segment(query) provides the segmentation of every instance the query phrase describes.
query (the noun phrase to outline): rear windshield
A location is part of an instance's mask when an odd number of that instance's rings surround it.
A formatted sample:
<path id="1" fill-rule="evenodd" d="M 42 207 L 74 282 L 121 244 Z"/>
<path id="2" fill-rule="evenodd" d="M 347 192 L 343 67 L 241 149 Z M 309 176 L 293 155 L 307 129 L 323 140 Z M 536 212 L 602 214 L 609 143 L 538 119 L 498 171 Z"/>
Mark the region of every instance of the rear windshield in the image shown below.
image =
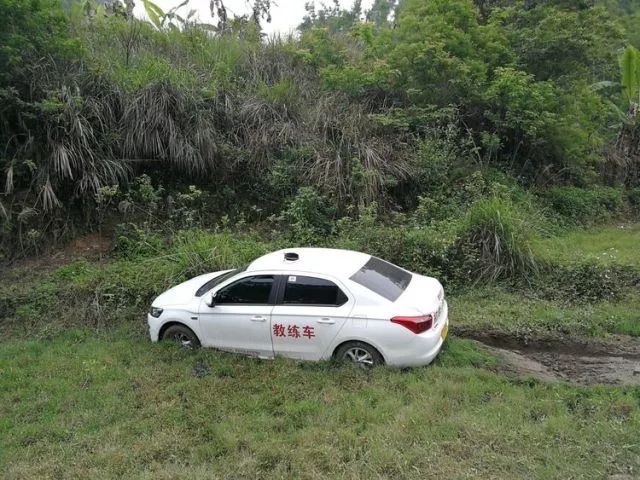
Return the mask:
<path id="1" fill-rule="evenodd" d="M 360 270 L 350 277 L 351 280 L 365 287 L 383 297 L 393 302 L 402 294 L 411 282 L 412 275 L 406 271 L 390 263 L 372 256 L 369 260 Z"/>
<path id="2" fill-rule="evenodd" d="M 249 267 L 247 265 L 240 268 L 222 274 L 208 281 L 197 290 L 195 296 L 199 297 L 203 295 L 216 286 L 239 273 L 243 272 Z"/>

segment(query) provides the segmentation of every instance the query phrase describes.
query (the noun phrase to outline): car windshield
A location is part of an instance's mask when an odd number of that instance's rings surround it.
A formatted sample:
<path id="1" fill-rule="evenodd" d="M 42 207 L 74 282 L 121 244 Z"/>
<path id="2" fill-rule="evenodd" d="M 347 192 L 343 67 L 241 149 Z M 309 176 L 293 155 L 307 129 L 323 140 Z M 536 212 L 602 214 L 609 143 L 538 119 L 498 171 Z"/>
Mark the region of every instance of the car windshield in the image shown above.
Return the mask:
<path id="1" fill-rule="evenodd" d="M 351 280 L 367 288 L 377 294 L 393 302 L 405 291 L 412 279 L 412 275 L 408 272 L 390 263 L 375 257 L 371 257 L 363 267 L 350 277 Z"/>
<path id="2" fill-rule="evenodd" d="M 213 288 L 218 285 L 230 278 L 244 271 L 248 268 L 248 264 L 244 266 L 239 268 L 219 275 L 208 281 L 197 290 L 195 296 L 200 297 Z"/>

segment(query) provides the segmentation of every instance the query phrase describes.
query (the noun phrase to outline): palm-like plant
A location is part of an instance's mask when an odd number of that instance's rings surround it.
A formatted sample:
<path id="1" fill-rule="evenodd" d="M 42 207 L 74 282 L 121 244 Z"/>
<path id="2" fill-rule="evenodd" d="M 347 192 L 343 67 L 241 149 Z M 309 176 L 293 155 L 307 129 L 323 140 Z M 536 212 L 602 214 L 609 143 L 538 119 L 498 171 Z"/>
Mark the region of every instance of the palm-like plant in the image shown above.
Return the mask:
<path id="1" fill-rule="evenodd" d="M 640 103 L 640 52 L 634 47 L 630 45 L 625 50 L 619 59 L 621 75 L 621 84 L 625 99 L 628 103 L 628 114 L 630 118 L 635 118 L 637 113 L 638 107 Z"/>
<path id="2" fill-rule="evenodd" d="M 601 82 L 594 87 L 614 87 L 622 91 L 625 112 L 612 102 L 613 109 L 618 113 L 621 120 L 621 124 L 618 136 L 613 146 L 606 151 L 607 161 L 603 174 L 613 182 L 622 182 L 628 185 L 637 185 L 640 180 L 640 129 L 637 123 L 638 112 L 640 107 L 640 52 L 634 47 L 630 45 L 624 50 L 619 59 L 620 71 L 620 82 Z"/>

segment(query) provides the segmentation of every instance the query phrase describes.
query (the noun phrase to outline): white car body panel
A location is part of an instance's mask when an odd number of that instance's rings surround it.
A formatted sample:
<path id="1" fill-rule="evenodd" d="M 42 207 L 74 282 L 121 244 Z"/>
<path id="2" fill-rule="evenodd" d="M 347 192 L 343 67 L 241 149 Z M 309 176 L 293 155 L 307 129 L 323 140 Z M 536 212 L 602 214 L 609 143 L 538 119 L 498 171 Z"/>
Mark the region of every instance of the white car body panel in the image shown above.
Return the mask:
<path id="1" fill-rule="evenodd" d="M 180 305 L 187 305 L 193 300 L 195 291 L 205 283 L 210 280 L 230 270 L 226 270 L 224 271 L 214 272 L 196 277 L 169 289 L 154 300 L 154 305 L 157 304 L 165 306 Z"/>
<path id="2" fill-rule="evenodd" d="M 273 306 L 235 305 L 218 305 L 213 308 L 209 307 L 203 299 L 201 305 L 199 318 L 200 328 L 202 333 L 201 342 L 203 346 L 216 348 L 222 350 L 246 354 L 263 358 L 272 358 L 274 353 L 271 338 L 271 323 L 270 319 Z M 237 341 L 241 332 L 241 343 Z"/>
<path id="3" fill-rule="evenodd" d="M 275 355 L 306 360 L 318 360 L 330 358 L 333 350 L 327 354 L 342 329 L 348 321 L 356 300 L 342 282 L 330 276 L 311 272 L 295 272 L 299 275 L 319 278 L 331 281 L 337 285 L 348 298 L 347 302 L 340 306 L 311 306 L 289 305 L 275 305 L 272 314 L 272 329 L 279 325 L 284 327 L 286 336 L 279 336 L 272 333 L 272 341 Z M 300 327 L 301 338 L 289 335 L 295 327 Z M 309 328 L 308 337 L 304 335 L 304 326 Z"/>
<path id="4" fill-rule="evenodd" d="M 207 282 L 229 271 L 221 271 L 199 276 L 166 291 L 153 302 L 153 307 L 164 309 L 159 318 L 148 315 L 151 341 L 159 341 L 161 330 L 172 323 L 180 323 L 190 328 L 204 346 L 265 358 L 281 356 L 306 360 L 321 360 L 331 358 L 338 347 L 347 341 L 361 341 L 369 344 L 378 350 L 388 365 L 403 366 L 427 365 L 436 357 L 442 346 L 448 325 L 448 308 L 441 285 L 436 279 L 415 274 L 402 294 L 394 301 L 388 300 L 349 278 L 371 259 L 371 255 L 343 250 L 292 248 L 266 255 L 251 263 L 246 270 L 227 279 L 200 297 L 195 296 L 197 290 Z M 214 294 L 238 280 L 256 275 L 293 276 L 309 276 L 334 282 L 346 296 L 348 301 L 338 306 L 268 304 L 264 305 L 207 305 Z M 431 329 L 417 335 L 405 327 L 391 322 L 394 316 L 419 316 L 438 312 Z M 298 261 L 286 261 L 284 252 L 295 252 L 300 256 Z"/>

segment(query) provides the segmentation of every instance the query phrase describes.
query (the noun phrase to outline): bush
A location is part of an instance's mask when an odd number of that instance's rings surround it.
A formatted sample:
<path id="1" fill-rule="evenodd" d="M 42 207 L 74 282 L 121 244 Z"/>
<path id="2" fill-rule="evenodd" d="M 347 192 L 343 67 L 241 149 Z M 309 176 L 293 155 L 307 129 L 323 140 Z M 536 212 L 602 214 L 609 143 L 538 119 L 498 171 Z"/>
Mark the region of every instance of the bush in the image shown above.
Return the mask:
<path id="1" fill-rule="evenodd" d="M 446 223 L 442 222 L 429 228 L 403 230 L 404 234 L 401 260 L 401 264 L 406 268 L 417 273 L 438 278 L 448 289 L 457 287 L 458 270 L 462 267 L 455 257 L 455 243 L 457 239 L 457 224 L 452 222 Z"/>
<path id="2" fill-rule="evenodd" d="M 384 223 L 378 217 L 375 204 L 363 210 L 356 219 L 346 217 L 336 221 L 335 236 L 330 242 L 330 247 L 361 251 L 378 257 L 420 274 L 436 277 L 449 289 L 457 287 L 456 280 L 462 275 L 456 275 L 461 265 L 455 257 L 454 246 L 457 236 L 458 225 L 455 221 L 435 222 L 427 227 L 409 223 L 406 216 L 398 214 Z M 411 222 L 415 222 L 415 218 L 410 218 Z"/>
<path id="3" fill-rule="evenodd" d="M 117 237 L 115 250 L 121 258 L 132 259 L 162 255 L 166 247 L 164 238 L 159 232 L 152 233 L 147 225 L 139 226 L 133 223 L 117 225 Z"/>
<path id="4" fill-rule="evenodd" d="M 627 195 L 628 201 L 635 215 L 640 215 L 640 187 L 628 191 Z"/>
<path id="5" fill-rule="evenodd" d="M 522 211 L 510 201 L 496 197 L 479 200 L 470 208 L 460 230 L 457 245 L 457 256 L 460 263 L 459 275 L 469 275 L 477 280 L 493 281 L 511 278 L 526 278 L 537 273 L 537 265 L 530 244 L 533 233 L 533 227 L 527 221 Z"/>
<path id="6" fill-rule="evenodd" d="M 302 187 L 291 201 L 288 206 L 282 214 L 282 217 L 288 225 L 290 229 L 288 235 L 292 241 L 299 245 L 313 245 L 323 241 L 331 232 L 333 224 L 333 218 L 335 214 L 335 209 L 330 203 L 327 198 L 321 195 L 313 187 Z"/>
<path id="7" fill-rule="evenodd" d="M 543 270 L 544 274 L 534 286 L 537 294 L 543 297 L 570 303 L 594 303 L 602 301 L 613 301 L 621 299 L 629 289 L 640 285 L 640 274 L 632 269 L 618 266 L 607 266 L 596 263 L 581 263 L 573 265 L 546 265 Z"/>
<path id="8" fill-rule="evenodd" d="M 603 186 L 586 189 L 568 186 L 550 188 L 542 195 L 556 212 L 561 215 L 567 223 L 588 225 L 605 220 L 611 216 L 621 215 L 624 205 L 624 196 L 622 190 Z"/>

